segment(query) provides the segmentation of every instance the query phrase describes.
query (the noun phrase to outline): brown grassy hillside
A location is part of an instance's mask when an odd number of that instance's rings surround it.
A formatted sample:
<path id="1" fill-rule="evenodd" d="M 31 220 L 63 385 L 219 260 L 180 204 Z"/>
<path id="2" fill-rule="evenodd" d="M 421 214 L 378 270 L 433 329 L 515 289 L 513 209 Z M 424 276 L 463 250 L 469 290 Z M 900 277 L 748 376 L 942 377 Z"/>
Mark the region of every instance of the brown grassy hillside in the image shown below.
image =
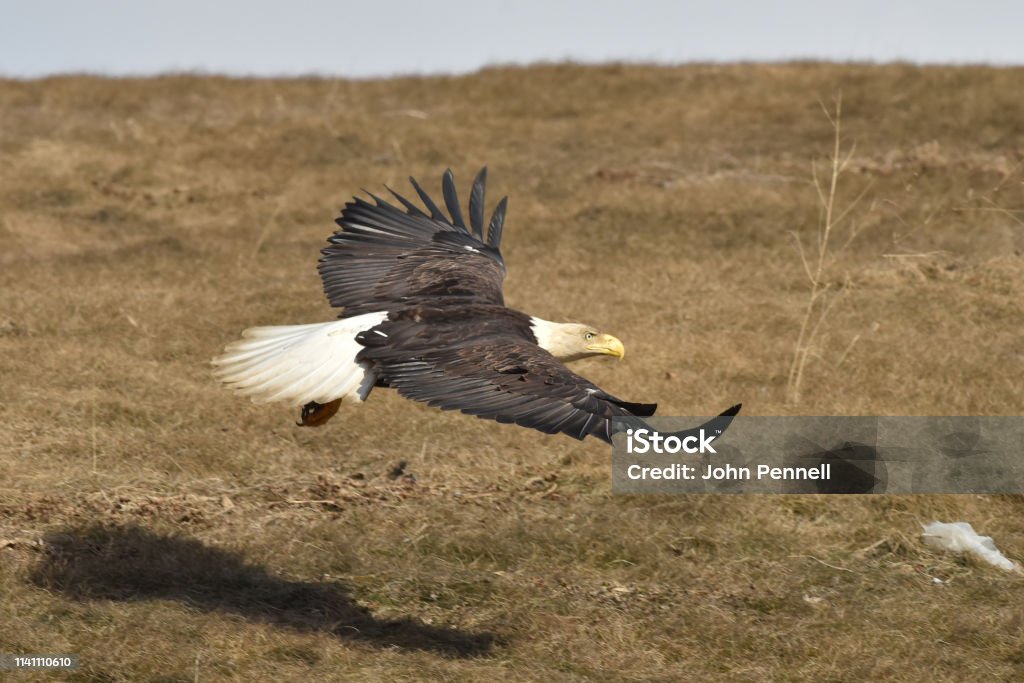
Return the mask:
<path id="1" fill-rule="evenodd" d="M 508 304 L 544 318 L 586 320 L 622 338 L 629 351 L 623 363 L 586 361 L 576 369 L 624 399 L 659 402 L 663 414 L 707 414 L 743 400 L 747 414 L 1020 414 L 1024 409 L 1024 70 L 786 65 L 492 69 L 467 77 L 375 81 L 61 78 L 0 84 L 0 325 L 0 653 L 79 652 L 82 681 L 345 680 L 1015 680 L 1024 676 L 1024 585 L 1022 578 L 923 548 L 920 522 L 967 519 L 1012 557 L 1024 557 L 1024 508 L 1014 496 L 820 497 L 612 497 L 608 447 L 434 411 L 382 391 L 320 430 L 295 428 L 292 409 L 249 404 L 216 386 L 206 361 L 245 326 L 330 319 L 314 266 L 339 206 L 359 189 L 404 188 L 410 173 L 433 189 L 449 165 L 463 186 L 484 163 L 490 166 L 491 198 L 512 197 L 504 244 Z M 811 163 L 824 173 L 833 133 L 823 109 L 841 89 L 844 148 L 856 144 L 836 200 L 849 207 L 825 274 L 837 301 L 815 339 L 798 403 L 787 402 L 786 381 L 809 288 L 792 233 L 812 245 L 821 214 Z M 400 459 L 414 477 L 388 478 Z"/>

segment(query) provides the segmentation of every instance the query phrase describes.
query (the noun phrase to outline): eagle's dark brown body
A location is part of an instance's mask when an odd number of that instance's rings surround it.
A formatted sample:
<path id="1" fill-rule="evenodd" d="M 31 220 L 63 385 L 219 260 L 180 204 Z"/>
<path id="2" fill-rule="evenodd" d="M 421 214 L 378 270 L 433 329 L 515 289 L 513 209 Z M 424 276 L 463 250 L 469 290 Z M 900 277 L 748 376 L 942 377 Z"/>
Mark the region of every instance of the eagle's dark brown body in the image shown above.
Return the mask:
<path id="1" fill-rule="evenodd" d="M 446 409 L 459 409 L 466 413 L 550 432 L 563 432 L 579 438 L 591 433 L 610 441 L 610 421 L 613 417 L 652 415 L 657 406 L 626 402 L 607 393 L 584 378 L 567 371 L 563 363 L 539 347 L 531 328 L 531 316 L 496 305 L 477 304 L 461 307 L 415 306 L 396 310 L 387 320 L 356 338 L 365 347 L 356 358 L 372 365 L 382 382 L 408 398 Z"/>

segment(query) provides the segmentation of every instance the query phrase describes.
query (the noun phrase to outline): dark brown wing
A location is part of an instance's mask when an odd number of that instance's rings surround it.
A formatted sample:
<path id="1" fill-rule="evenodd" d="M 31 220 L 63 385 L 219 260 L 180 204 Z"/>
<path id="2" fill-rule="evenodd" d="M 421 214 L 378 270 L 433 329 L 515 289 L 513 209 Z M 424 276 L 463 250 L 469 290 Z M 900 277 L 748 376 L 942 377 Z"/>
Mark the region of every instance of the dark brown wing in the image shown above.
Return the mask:
<path id="1" fill-rule="evenodd" d="M 372 203 L 357 197 L 345 206 L 337 222 L 341 229 L 329 238 L 330 245 L 323 249 L 318 268 L 326 295 L 332 306 L 343 308 L 342 318 L 421 302 L 484 303 L 503 305 L 502 284 L 506 270 L 499 250 L 507 200 L 500 201 L 484 233 L 484 202 L 487 169 L 482 169 L 473 183 L 469 205 L 470 227 L 465 224 L 450 169 L 443 176 L 442 189 L 450 219 L 414 180 L 409 178 L 427 211 L 392 191 L 403 210 L 371 194 Z"/>
<path id="2" fill-rule="evenodd" d="M 421 326 L 411 323 L 385 323 L 356 337 L 365 347 L 358 357 L 360 361 L 372 362 L 379 379 L 405 397 L 447 410 L 454 410 L 503 423 L 513 423 L 548 433 L 564 433 L 579 439 L 592 434 L 610 443 L 613 417 L 651 416 L 657 406 L 622 401 L 571 371 L 549 353 L 529 341 L 512 335 L 485 333 L 454 344 L 433 348 Z"/>

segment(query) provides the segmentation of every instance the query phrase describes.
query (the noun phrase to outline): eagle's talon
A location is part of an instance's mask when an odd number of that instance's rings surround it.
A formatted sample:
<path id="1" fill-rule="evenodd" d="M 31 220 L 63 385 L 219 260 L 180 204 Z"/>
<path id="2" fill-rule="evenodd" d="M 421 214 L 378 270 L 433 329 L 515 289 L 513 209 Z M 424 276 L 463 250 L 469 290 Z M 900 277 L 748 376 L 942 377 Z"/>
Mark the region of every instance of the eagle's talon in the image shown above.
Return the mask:
<path id="1" fill-rule="evenodd" d="M 309 426 L 316 427 L 321 426 L 337 413 L 341 403 L 341 399 L 336 399 L 325 404 L 321 404 L 314 401 L 309 402 L 303 406 L 300 417 L 301 421 L 297 423 L 297 426 Z"/>

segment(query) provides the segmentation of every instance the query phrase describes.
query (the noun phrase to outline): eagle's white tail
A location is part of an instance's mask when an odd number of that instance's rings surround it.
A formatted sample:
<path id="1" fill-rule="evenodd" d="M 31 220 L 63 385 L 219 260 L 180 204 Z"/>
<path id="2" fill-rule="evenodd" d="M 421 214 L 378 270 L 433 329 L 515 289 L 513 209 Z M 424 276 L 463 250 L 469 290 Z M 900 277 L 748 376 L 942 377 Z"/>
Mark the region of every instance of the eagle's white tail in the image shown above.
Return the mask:
<path id="1" fill-rule="evenodd" d="M 243 332 L 243 338 L 227 346 L 223 354 L 212 361 L 216 376 L 231 388 L 260 402 L 286 401 L 296 405 L 303 405 L 310 402 L 325 403 L 340 399 L 346 402 L 364 401 L 377 379 L 365 363 L 357 363 L 355 359 L 362 347 L 355 339 L 356 335 L 377 325 L 387 318 L 387 312 L 367 314 L 324 323 L 249 328 Z"/>

